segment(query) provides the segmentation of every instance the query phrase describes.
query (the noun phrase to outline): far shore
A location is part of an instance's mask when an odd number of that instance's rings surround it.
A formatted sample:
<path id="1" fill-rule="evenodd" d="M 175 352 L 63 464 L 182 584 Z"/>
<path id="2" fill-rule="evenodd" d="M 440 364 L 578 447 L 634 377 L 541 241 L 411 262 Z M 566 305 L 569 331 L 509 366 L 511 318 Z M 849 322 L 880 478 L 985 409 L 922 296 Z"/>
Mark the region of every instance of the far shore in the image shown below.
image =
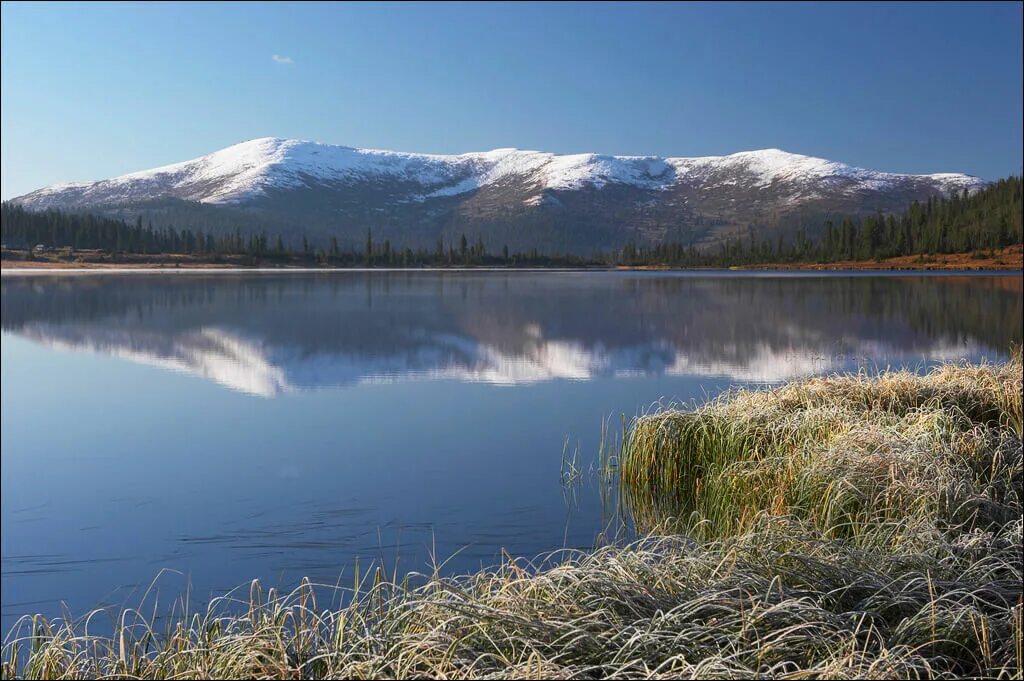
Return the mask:
<path id="1" fill-rule="evenodd" d="M 398 267 L 332 266 L 313 263 L 295 263 L 255 262 L 244 256 L 222 256 L 217 261 L 186 254 L 128 254 L 117 256 L 92 252 L 70 258 L 56 252 L 39 254 L 29 261 L 21 253 L 5 251 L 0 262 L 0 270 L 25 272 L 68 271 L 161 271 L 200 270 L 210 272 L 244 270 L 278 271 L 393 270 L 470 270 L 491 271 L 495 270 L 652 271 L 693 271 L 726 269 L 738 271 L 1024 271 L 1024 247 L 1016 245 L 995 251 L 928 255 L 910 255 L 878 260 L 842 261 L 825 263 L 791 262 L 741 265 L 718 268 L 713 267 L 681 268 L 659 265 L 507 265 L 428 267 Z"/>
<path id="2" fill-rule="evenodd" d="M 799 263 L 754 265 L 744 266 L 743 269 L 849 270 L 1024 270 L 1024 247 L 1017 245 L 992 252 L 983 251 L 925 256 L 914 255 L 902 256 L 876 261 L 845 261 L 829 263 Z"/>

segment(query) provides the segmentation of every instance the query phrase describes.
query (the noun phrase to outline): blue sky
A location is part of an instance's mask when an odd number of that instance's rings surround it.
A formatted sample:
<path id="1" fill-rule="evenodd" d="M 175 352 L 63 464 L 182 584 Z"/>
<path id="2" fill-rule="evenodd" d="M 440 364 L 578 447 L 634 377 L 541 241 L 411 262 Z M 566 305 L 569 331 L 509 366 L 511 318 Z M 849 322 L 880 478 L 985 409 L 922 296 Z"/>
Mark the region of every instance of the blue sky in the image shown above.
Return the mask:
<path id="1" fill-rule="evenodd" d="M 1022 3 L 869 5 L 619 4 L 217 5 L 213 4 L 99 5 L 4 3 L 2 7 L 2 198 L 9 198 L 53 182 L 98 179 L 192 158 L 256 136 L 282 136 L 356 146 L 443 153 L 514 147 L 552 151 L 691 156 L 773 147 L 896 172 L 958 171 L 994 178 L 1020 172 L 1022 163 Z"/>

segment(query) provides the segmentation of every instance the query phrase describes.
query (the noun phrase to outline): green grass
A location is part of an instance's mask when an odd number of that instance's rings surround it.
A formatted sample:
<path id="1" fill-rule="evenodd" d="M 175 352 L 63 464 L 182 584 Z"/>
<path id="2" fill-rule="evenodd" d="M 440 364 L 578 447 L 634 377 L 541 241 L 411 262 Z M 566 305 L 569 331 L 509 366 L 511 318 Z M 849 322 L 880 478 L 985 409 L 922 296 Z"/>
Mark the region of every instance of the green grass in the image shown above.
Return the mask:
<path id="1" fill-rule="evenodd" d="M 164 678 L 239 677 L 282 678 L 551 678 L 828 677 L 916 678 L 977 676 L 1023 678 L 1021 361 L 1019 353 L 1006 365 L 949 365 L 922 377 L 901 373 L 808 380 L 765 392 L 737 392 L 690 411 L 667 410 L 641 417 L 631 425 L 617 462 L 626 503 L 648 535 L 632 545 L 559 553 L 531 562 L 509 559 L 495 569 L 454 577 L 427 576 L 420 587 L 373 570 L 344 590 L 305 583 L 291 594 L 264 593 L 257 583 L 214 602 L 204 611 L 161 618 L 129 610 L 116 615 L 112 636 L 89 635 L 89 620 L 26 618 L 8 634 L 3 647 L 3 677 L 64 678 L 127 677 Z M 345 608 L 325 605 L 326 596 L 344 596 Z M 567 453 L 562 463 L 572 476 L 580 467 Z"/>

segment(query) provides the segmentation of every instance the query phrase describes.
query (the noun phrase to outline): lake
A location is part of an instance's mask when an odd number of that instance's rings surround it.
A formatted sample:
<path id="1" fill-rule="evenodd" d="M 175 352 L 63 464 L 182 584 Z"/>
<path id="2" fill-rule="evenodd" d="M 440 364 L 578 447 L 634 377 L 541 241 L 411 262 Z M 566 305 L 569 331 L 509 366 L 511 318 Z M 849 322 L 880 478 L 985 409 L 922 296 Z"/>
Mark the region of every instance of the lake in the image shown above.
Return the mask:
<path id="1" fill-rule="evenodd" d="M 449 573 L 495 564 L 503 551 L 528 556 L 565 547 L 589 548 L 618 531 L 622 520 L 596 477 L 590 474 L 605 423 L 613 439 L 622 422 L 657 403 L 697 401 L 732 386 L 769 384 L 812 374 L 905 367 L 920 371 L 945 360 L 1001 360 L 1022 337 L 1022 279 L 1020 273 L 938 275 L 585 272 L 441 272 L 193 273 L 4 275 L 2 287 L 2 610 L 4 629 L 25 612 L 59 613 L 62 601 L 77 615 L 97 606 L 136 605 L 156 576 L 163 604 L 188 588 L 194 604 L 258 577 L 270 584 L 293 588 L 301 577 L 350 584 L 356 561 L 425 572 L 433 558 Z M 575 451 L 580 480 L 567 486 L 560 474 Z"/>

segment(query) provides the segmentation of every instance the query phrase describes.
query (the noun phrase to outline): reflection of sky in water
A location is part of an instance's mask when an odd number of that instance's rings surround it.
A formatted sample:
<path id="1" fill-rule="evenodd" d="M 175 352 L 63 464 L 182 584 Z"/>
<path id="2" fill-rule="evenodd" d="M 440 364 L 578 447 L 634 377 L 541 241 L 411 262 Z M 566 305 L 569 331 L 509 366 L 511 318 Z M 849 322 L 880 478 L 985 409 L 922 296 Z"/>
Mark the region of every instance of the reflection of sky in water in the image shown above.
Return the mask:
<path id="1" fill-rule="evenodd" d="M 288 587 L 304 574 L 330 583 L 350 572 L 356 557 L 423 569 L 432 552 L 442 559 L 458 552 L 445 569 L 465 570 L 498 560 L 500 548 L 529 555 L 565 546 L 590 547 L 611 514 L 591 478 L 566 498 L 559 483 L 559 467 L 567 436 L 585 468 L 594 457 L 603 419 L 630 416 L 658 401 L 699 399 L 738 382 L 773 382 L 814 372 L 907 365 L 915 368 L 944 359 L 1000 358 L 1022 335 L 1021 277 L 719 277 L 614 273 L 568 274 L 345 273 L 332 275 L 3 277 L 2 284 L 2 622 L 28 611 L 55 611 L 64 598 L 78 612 L 100 603 L 133 603 L 132 589 L 144 589 L 161 568 L 179 570 L 194 585 L 196 600 L 257 577 Z M 186 579 L 164 577 L 172 594 Z"/>

